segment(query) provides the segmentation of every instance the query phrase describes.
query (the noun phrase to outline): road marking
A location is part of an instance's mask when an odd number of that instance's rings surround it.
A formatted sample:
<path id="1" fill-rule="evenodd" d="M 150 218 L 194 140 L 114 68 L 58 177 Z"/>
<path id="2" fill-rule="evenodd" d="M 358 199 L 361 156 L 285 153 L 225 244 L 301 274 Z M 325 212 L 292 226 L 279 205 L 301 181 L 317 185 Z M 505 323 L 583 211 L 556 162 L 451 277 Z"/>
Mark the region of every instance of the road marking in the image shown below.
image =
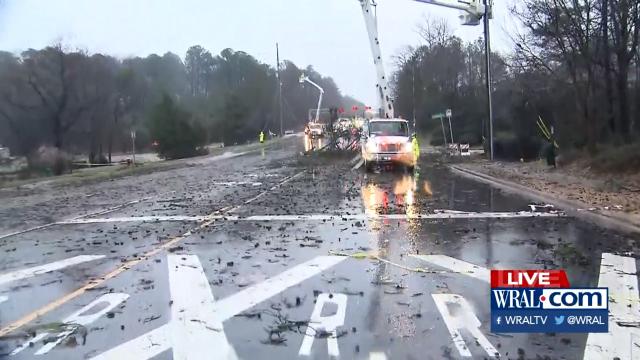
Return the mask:
<path id="1" fill-rule="evenodd" d="M 490 271 L 486 268 L 451 257 L 444 255 L 410 255 L 411 257 L 428 262 L 435 265 L 469 276 L 488 283 L 490 282 Z"/>
<path id="2" fill-rule="evenodd" d="M 23 230 L 21 230 L 14 232 L 6 234 L 0 235 L 0 240 L 17 235 L 19 235 L 25 233 L 42 229 L 55 225 L 55 223 L 50 223 L 42 225 L 33 227 Z"/>
<path id="3" fill-rule="evenodd" d="M 149 196 L 122 204 L 113 207 L 74 217 L 66 220 L 74 220 L 86 217 L 102 215 L 118 210 L 127 206 L 139 203 L 153 198 L 154 196 Z M 51 223 L 45 224 L 7 234 L 0 235 L 0 240 L 17 235 L 23 234 L 29 232 L 35 231 L 50 227 L 57 224 L 57 222 L 53 222 Z M 162 195 L 155 195 L 160 196 Z"/>
<path id="4" fill-rule="evenodd" d="M 126 300 L 130 295 L 122 293 L 110 293 L 101 296 L 79 310 L 62 321 L 63 324 L 77 324 L 82 326 L 86 326 L 94 322 L 99 318 Z M 66 338 L 74 333 L 74 329 L 69 329 L 61 332 L 55 335 L 55 340 L 49 341 L 38 350 L 34 355 L 42 355 L 46 354 Z M 42 340 L 49 338 L 52 334 L 45 332 L 36 336 L 32 339 L 24 343 L 12 351 L 10 355 L 15 355 L 27 348 L 32 344 L 36 344 Z M 103 306 L 97 311 L 92 313 L 86 314 L 98 305 L 101 305 L 106 302 L 108 306 Z"/>
<path id="5" fill-rule="evenodd" d="M 203 276 L 201 266 L 193 271 L 195 257 L 176 255 L 170 264 L 170 285 L 171 295 L 174 299 L 171 322 L 138 337 L 117 346 L 93 358 L 99 360 L 124 359 L 122 358 L 150 359 L 174 346 L 174 358 L 179 358 L 176 354 L 174 339 L 181 339 L 189 334 L 183 334 L 176 337 L 175 331 L 197 331 L 204 332 L 208 337 L 212 333 L 219 335 L 223 332 L 222 323 L 234 316 L 239 314 L 289 288 L 343 261 L 347 257 L 327 256 L 321 256 L 306 262 L 233 295 L 212 304 L 210 300 L 202 301 L 202 292 L 211 291 L 205 276 L 200 281 L 192 278 L 197 274 L 199 278 Z M 189 318 L 183 317 L 181 321 L 186 322 L 204 312 L 203 318 L 210 325 L 185 328 L 185 324 L 180 324 L 178 328 L 173 328 L 175 311 L 179 313 L 186 306 L 190 308 L 185 313 L 192 314 Z M 201 348 L 204 356 L 211 358 L 212 349 L 225 349 L 209 345 L 221 343 L 222 339 L 218 338 L 212 343 L 210 339 L 198 344 L 197 348 Z M 178 353 L 193 358 L 192 354 L 193 348 Z M 200 339 L 204 334 L 196 334 L 193 339 Z M 230 359 L 235 355 L 229 345 Z M 176 268 L 176 263 L 181 261 L 185 264 Z M 188 273 L 181 275 L 187 269 L 193 269 Z M 198 285 L 194 296 L 194 283 Z M 193 299 L 182 299 L 182 297 L 193 297 Z M 181 295 L 176 295 L 173 291 L 178 291 Z"/>
<path id="6" fill-rule="evenodd" d="M 608 253 L 602 253 L 598 287 L 607 287 L 609 291 L 609 333 L 590 333 L 588 336 L 583 359 L 640 359 L 640 329 L 633 326 L 623 326 L 619 324 L 635 324 L 640 323 L 640 299 L 638 293 L 638 281 L 636 269 L 636 258 L 620 256 Z M 612 298 L 616 300 L 611 302 Z"/>
<path id="7" fill-rule="evenodd" d="M 103 258 L 106 257 L 103 255 L 81 255 L 46 264 L 20 270 L 13 271 L 5 274 L 0 274 L 0 286 L 10 282 L 32 277 L 42 274 L 62 269 L 71 266 Z"/>
<path id="8" fill-rule="evenodd" d="M 166 222 L 170 221 L 185 222 L 200 222 L 208 220 L 219 219 L 222 217 L 194 216 L 140 216 L 136 217 L 124 217 L 102 218 L 87 218 L 63 221 L 55 223 L 59 225 L 82 224 L 108 223 L 131 222 Z"/>
<path id="9" fill-rule="evenodd" d="M 317 214 L 295 215 L 258 215 L 245 217 L 220 215 L 210 216 L 149 216 L 127 217 L 101 218 L 92 218 L 62 221 L 55 224 L 59 225 L 82 224 L 129 222 L 167 222 L 171 221 L 186 222 L 198 222 L 210 220 L 223 221 L 328 221 L 382 219 L 386 220 L 429 219 L 474 219 L 497 218 L 519 218 L 542 217 L 559 217 L 559 214 L 529 212 L 525 211 L 519 212 L 502 212 L 484 213 L 462 212 L 444 210 L 431 214 L 376 214 L 371 212 L 359 214 Z M 236 210 L 234 207 L 230 212 Z"/>
<path id="10" fill-rule="evenodd" d="M 111 271 L 97 278 L 90 280 L 79 288 L 51 302 L 7 325 L 0 329 L 0 337 L 4 336 L 35 320 L 39 317 L 55 309 L 73 299 L 115 277 L 142 262 L 173 246 L 185 238 L 191 236 L 192 232 L 206 228 L 216 220 L 212 219 L 200 224 L 193 229 L 183 234 L 165 242 L 150 250 L 135 259 L 127 261 Z M 231 207 L 224 207 L 210 214 L 210 216 L 228 211 L 230 211 Z M 282 184 L 292 179 L 292 177 L 283 180 Z M 239 209 L 238 205 L 232 209 Z M 294 176 L 302 175 L 302 172 Z M 265 190 L 264 193 L 271 190 Z"/>
<path id="11" fill-rule="evenodd" d="M 8 297 L 6 296 L 0 296 L 0 304 L 8 300 Z"/>
<path id="12" fill-rule="evenodd" d="M 360 159 L 352 168 L 352 170 L 356 170 L 360 168 L 364 163 L 364 159 Z"/>
<path id="13" fill-rule="evenodd" d="M 209 183 L 213 185 L 230 186 L 239 186 L 246 185 L 257 186 L 261 186 L 262 184 L 262 182 L 255 182 L 242 181 L 238 182 L 215 182 Z"/>
<path id="14" fill-rule="evenodd" d="M 215 349 L 216 356 L 225 359 L 237 358 L 233 349 L 229 343 L 224 332 L 222 322 L 214 311 L 215 301 L 200 261 L 196 255 L 171 255 L 167 256 L 169 271 L 169 283 L 171 298 L 173 302 L 171 309 L 170 333 L 172 341 L 173 359 L 211 359 L 211 349 Z"/>
<path id="15" fill-rule="evenodd" d="M 323 293 L 318 296 L 304 337 L 298 355 L 303 356 L 310 356 L 312 347 L 317 334 L 321 330 L 329 334 L 321 338 L 327 338 L 328 354 L 331 357 L 340 357 L 337 336 L 337 328 L 343 326 L 346 314 L 347 300 L 347 296 L 343 294 L 333 294 Z M 328 316 L 322 316 L 322 311 L 326 304 L 333 304 L 337 306 L 336 312 Z"/>
<path id="16" fill-rule="evenodd" d="M 150 359 L 170 349 L 171 339 L 171 330 L 169 326 L 165 324 L 125 343 L 115 347 L 92 358 L 94 360 L 142 359 Z"/>
<path id="17" fill-rule="evenodd" d="M 474 337 L 476 343 L 481 346 L 488 355 L 492 357 L 501 357 L 498 352 L 480 330 L 481 324 L 477 317 L 464 297 L 454 294 L 432 294 L 433 299 L 445 323 L 453 341 L 461 357 L 473 357 L 461 334 L 460 330 L 465 329 Z M 448 307 L 451 306 L 452 310 Z"/>
<path id="18" fill-rule="evenodd" d="M 347 259 L 347 257 L 337 256 L 320 256 L 296 266 L 262 282 L 230 296 L 222 300 L 217 303 L 217 312 L 219 320 L 224 321 L 242 312 L 247 310 L 285 290 L 330 268 Z"/>
<path id="19" fill-rule="evenodd" d="M 259 194 L 247 200 L 242 204 L 246 205 L 249 204 L 258 199 L 264 196 L 270 192 L 275 190 L 286 183 L 292 180 L 301 176 L 306 172 L 302 171 L 292 176 L 286 178 L 279 183 L 273 186 L 267 191 L 262 192 Z M 237 210 L 240 206 L 236 206 L 236 207 L 230 210 L 229 212 L 233 212 Z"/>
<path id="20" fill-rule="evenodd" d="M 387 358 L 385 353 L 381 352 L 371 352 L 369 358 L 369 360 L 386 360 Z"/>

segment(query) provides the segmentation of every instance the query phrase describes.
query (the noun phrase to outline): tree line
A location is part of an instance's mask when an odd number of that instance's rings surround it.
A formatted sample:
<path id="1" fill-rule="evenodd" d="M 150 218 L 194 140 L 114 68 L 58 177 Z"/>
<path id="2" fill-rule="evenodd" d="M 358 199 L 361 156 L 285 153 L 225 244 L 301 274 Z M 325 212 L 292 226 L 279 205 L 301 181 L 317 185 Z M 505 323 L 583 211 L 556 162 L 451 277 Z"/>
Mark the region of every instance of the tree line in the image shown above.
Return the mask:
<path id="1" fill-rule="evenodd" d="M 191 46 L 183 59 L 172 53 L 120 59 L 106 55 L 66 49 L 61 43 L 38 50 L 30 49 L 19 54 L 0 52 L 0 144 L 10 147 L 13 154 L 29 156 L 43 144 L 75 154 L 87 154 L 91 162 L 108 162 L 112 153 L 131 149 L 131 132 L 135 130 L 136 148 L 148 148 L 154 143 L 164 145 L 182 136 L 199 144 L 222 142 L 228 145 L 255 139 L 260 131 L 279 133 L 280 128 L 277 73 L 275 68 L 259 61 L 245 52 L 226 49 L 215 56 L 201 46 Z M 299 129 L 307 119 L 308 109 L 316 107 L 318 90 L 299 84 L 299 77 L 303 72 L 325 89 L 324 104 L 349 107 L 358 101 L 342 95 L 332 78 L 321 75 L 311 67 L 300 68 L 290 61 L 283 61 L 280 76 L 283 89 L 282 111 L 285 129 Z M 171 157 L 180 155 L 164 153 Z"/>
<path id="2" fill-rule="evenodd" d="M 562 150 L 579 149 L 592 156 L 610 147 L 622 147 L 637 143 L 640 123 L 640 52 L 638 47 L 640 24 L 640 2 L 629 0 L 521 0 L 510 11 L 522 23 L 522 29 L 511 35 L 516 48 L 509 54 L 491 54 L 493 96 L 497 155 L 515 157 L 535 157 L 543 139 L 536 123 L 540 118 L 555 129 L 554 135 Z M 430 115 L 451 107 L 454 111 L 454 132 L 459 134 L 460 141 L 479 143 L 488 136 L 483 40 L 465 43 L 453 35 L 445 22 L 430 18 L 420 29 L 425 43 L 415 48 L 409 48 L 398 56 L 398 69 L 394 76 L 398 112 L 408 118 L 412 117 L 414 107 L 420 125 L 431 133 L 435 142 L 442 141 L 440 126 L 431 120 Z"/>

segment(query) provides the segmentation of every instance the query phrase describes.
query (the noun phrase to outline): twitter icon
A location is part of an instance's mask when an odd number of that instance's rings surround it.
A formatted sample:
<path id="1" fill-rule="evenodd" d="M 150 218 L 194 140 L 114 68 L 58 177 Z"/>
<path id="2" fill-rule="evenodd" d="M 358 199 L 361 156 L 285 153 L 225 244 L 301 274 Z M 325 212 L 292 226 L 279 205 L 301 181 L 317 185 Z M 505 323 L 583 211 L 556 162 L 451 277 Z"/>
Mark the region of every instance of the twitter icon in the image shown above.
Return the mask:
<path id="1" fill-rule="evenodd" d="M 566 316 L 557 316 L 553 317 L 555 318 L 555 323 L 556 325 L 560 325 L 564 323 L 565 317 Z"/>

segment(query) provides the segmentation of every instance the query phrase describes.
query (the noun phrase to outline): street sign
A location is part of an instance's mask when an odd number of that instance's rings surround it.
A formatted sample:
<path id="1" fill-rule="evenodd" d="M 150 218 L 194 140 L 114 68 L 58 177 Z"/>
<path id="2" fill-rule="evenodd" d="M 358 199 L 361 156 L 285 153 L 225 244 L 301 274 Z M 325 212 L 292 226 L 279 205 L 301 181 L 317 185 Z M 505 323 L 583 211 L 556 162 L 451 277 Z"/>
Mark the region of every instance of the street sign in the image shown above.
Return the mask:
<path id="1" fill-rule="evenodd" d="M 446 112 L 446 116 L 450 118 L 452 115 L 452 111 L 451 109 L 447 109 Z"/>
<path id="2" fill-rule="evenodd" d="M 441 113 L 436 114 L 432 115 L 432 119 L 437 119 L 445 117 L 445 114 Z"/>

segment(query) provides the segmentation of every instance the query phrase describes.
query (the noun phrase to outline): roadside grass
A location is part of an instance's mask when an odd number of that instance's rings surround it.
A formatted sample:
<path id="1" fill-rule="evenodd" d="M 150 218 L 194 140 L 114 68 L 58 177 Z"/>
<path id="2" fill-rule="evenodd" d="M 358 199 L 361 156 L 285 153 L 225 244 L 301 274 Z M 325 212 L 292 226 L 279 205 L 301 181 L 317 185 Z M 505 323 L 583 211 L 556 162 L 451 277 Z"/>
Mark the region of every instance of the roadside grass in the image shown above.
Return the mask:
<path id="1" fill-rule="evenodd" d="M 90 168 L 77 170 L 71 173 L 58 176 L 41 176 L 24 179 L 14 179 L 4 180 L 0 179 L 0 188 L 20 187 L 32 184 L 43 183 L 56 186 L 70 185 L 116 179 L 128 176 L 149 174 L 158 171 L 164 171 L 186 166 L 188 163 L 209 157 L 221 155 L 228 152 L 234 153 L 255 151 L 263 147 L 267 147 L 277 145 L 281 141 L 281 137 L 268 141 L 264 144 L 254 143 L 211 149 L 207 155 L 171 160 L 166 160 L 137 164 L 136 166 L 123 164 Z"/>

